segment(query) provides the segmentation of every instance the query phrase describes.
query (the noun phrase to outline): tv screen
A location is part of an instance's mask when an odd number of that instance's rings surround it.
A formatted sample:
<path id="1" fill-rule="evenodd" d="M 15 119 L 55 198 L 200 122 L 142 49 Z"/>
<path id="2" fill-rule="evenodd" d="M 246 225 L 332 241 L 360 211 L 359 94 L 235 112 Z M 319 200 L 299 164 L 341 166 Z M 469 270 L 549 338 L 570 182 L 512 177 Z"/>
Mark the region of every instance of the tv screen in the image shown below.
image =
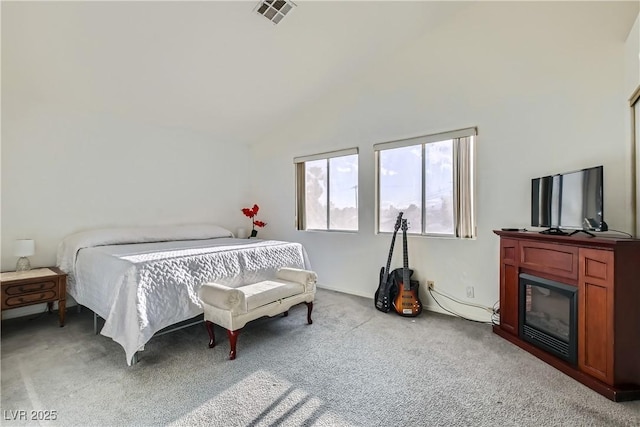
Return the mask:
<path id="1" fill-rule="evenodd" d="M 548 227 L 552 229 L 566 229 L 600 231 L 606 231 L 606 225 L 603 214 L 603 165 L 580 170 L 532 179 L 531 194 L 531 225 L 537 227 Z"/>

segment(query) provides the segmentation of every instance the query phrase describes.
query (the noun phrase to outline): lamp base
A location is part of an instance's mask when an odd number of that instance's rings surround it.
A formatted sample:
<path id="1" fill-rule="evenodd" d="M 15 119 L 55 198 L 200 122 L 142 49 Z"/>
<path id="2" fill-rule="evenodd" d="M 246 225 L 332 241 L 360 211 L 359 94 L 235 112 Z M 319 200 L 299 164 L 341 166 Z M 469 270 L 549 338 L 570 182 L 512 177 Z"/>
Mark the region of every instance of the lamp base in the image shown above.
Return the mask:
<path id="1" fill-rule="evenodd" d="M 16 267 L 16 271 L 27 271 L 31 269 L 30 260 L 26 257 L 20 257 L 17 262 Z"/>

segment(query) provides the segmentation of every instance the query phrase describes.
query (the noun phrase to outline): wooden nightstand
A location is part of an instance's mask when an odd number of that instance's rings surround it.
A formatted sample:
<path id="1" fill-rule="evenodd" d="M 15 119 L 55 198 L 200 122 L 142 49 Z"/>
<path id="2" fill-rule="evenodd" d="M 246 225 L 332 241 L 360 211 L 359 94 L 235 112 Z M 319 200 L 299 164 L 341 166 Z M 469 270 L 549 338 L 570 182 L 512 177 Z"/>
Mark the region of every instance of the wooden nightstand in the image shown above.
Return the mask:
<path id="1" fill-rule="evenodd" d="M 38 268 L 27 271 L 19 272 L 5 272 L 0 274 L 2 302 L 1 309 L 3 310 L 26 306 L 46 302 L 50 313 L 52 309 L 53 302 L 58 301 L 59 317 L 59 321 L 60 327 L 64 327 L 66 302 L 66 280 L 67 274 L 56 267 L 51 267 L 47 268 Z"/>

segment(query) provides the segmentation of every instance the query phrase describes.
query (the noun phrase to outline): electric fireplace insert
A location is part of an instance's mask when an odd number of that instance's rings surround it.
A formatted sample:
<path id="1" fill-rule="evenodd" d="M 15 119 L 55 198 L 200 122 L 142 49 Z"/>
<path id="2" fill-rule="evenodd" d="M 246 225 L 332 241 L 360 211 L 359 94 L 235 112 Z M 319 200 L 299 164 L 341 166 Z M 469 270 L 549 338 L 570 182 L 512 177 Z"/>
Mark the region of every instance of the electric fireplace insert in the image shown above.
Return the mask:
<path id="1" fill-rule="evenodd" d="M 524 340 L 572 364 L 577 366 L 577 288 L 572 286 L 527 274 L 522 272 L 519 276 L 519 336 Z"/>

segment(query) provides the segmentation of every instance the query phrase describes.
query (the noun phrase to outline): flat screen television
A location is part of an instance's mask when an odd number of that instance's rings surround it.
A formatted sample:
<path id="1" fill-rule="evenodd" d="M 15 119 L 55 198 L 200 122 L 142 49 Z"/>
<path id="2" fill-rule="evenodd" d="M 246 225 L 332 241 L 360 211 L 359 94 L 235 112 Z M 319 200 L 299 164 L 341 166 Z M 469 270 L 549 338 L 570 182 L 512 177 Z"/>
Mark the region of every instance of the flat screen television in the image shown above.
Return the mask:
<path id="1" fill-rule="evenodd" d="M 580 231 L 607 231 L 608 227 L 604 220 L 603 207 L 603 166 L 596 166 L 585 169 L 532 179 L 531 190 L 531 226 L 538 227 L 549 227 L 541 233 L 552 234 L 567 234 L 563 229 L 577 230 L 570 234 Z"/>

